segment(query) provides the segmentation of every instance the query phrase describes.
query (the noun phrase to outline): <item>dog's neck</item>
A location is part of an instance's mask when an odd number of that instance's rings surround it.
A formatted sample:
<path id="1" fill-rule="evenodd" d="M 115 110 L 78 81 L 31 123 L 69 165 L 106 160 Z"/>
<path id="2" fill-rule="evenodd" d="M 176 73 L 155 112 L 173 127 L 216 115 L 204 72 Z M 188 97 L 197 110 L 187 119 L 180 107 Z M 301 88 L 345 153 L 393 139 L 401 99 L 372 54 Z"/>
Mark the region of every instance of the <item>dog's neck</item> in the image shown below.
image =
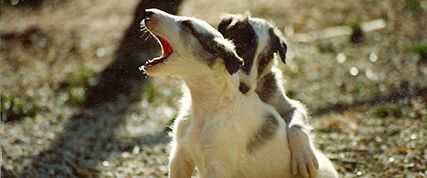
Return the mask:
<path id="1" fill-rule="evenodd" d="M 231 76 L 224 68 L 219 68 L 212 70 L 206 70 L 200 73 L 194 72 L 193 75 L 182 77 L 190 92 L 191 96 L 191 100 L 193 109 L 193 113 L 196 118 L 204 118 L 207 116 L 217 112 L 221 109 L 228 106 L 235 98 L 239 91 L 238 87 L 239 82 L 235 75 Z"/>

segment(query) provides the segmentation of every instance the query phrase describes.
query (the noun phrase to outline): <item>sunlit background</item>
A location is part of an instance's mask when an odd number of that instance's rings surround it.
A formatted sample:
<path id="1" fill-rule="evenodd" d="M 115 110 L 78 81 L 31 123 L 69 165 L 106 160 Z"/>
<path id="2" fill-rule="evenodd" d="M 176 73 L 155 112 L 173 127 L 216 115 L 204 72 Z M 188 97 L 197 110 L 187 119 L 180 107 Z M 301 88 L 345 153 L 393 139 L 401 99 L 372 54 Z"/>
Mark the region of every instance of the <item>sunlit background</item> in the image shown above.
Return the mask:
<path id="1" fill-rule="evenodd" d="M 170 1 L 108 0 L 37 0 L 33 1 L 1 0 L 1 146 L 2 156 L 1 175 L 7 177 L 167 177 L 168 143 L 168 127 L 178 111 L 182 84 L 179 80 L 168 78 L 145 78 L 136 65 L 159 52 L 158 48 L 146 44 L 156 43 L 153 38 L 139 31 L 139 23 L 132 28 L 140 17 L 134 19 L 136 6 L 146 3 L 150 8 Z M 286 38 L 288 47 L 287 64 L 278 64 L 278 68 L 283 70 L 286 92 L 289 97 L 302 101 L 309 109 L 313 117 L 309 122 L 312 126 L 316 147 L 323 151 L 332 161 L 342 177 L 426 177 L 427 115 L 427 0 L 323 0 L 319 1 L 303 0 L 271 0 L 267 1 L 243 0 L 184 0 L 178 5 L 172 3 L 180 15 L 193 16 L 206 21 L 216 27 L 222 14 L 251 12 L 252 16 L 266 19 L 276 24 Z"/>

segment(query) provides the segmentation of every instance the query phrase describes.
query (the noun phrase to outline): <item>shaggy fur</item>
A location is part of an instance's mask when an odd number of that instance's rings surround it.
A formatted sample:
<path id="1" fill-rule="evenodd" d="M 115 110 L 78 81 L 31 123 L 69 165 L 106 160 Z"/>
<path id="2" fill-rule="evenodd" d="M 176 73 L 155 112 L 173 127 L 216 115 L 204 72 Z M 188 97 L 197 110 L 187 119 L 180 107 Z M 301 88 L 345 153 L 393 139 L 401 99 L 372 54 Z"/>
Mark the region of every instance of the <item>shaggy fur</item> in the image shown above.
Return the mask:
<path id="1" fill-rule="evenodd" d="M 161 57 L 152 60 L 145 64 L 144 69 L 149 75 L 166 75 L 182 79 L 188 88 L 183 100 L 183 105 L 173 127 L 173 135 L 172 148 L 169 166 L 170 170 L 170 177 L 190 178 L 195 167 L 199 169 L 200 177 L 234 178 L 243 177 L 247 178 L 268 177 L 291 177 L 290 160 L 290 153 L 286 133 L 287 124 L 272 107 L 262 102 L 255 92 L 243 94 L 239 91 L 240 77 L 235 73 L 243 64 L 242 60 L 236 53 L 232 43 L 224 39 L 221 34 L 205 22 L 194 18 L 174 16 L 158 10 L 150 9 L 144 22 L 151 33 L 162 43 L 163 53 Z"/>

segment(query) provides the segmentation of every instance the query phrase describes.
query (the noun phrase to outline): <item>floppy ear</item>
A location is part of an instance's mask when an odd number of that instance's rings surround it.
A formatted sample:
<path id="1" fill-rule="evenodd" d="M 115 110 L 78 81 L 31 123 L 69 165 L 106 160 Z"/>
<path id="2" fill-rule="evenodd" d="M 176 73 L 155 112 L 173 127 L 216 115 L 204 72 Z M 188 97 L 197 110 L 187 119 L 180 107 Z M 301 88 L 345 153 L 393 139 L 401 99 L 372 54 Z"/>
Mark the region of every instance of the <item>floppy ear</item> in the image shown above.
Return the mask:
<path id="1" fill-rule="evenodd" d="M 232 18 L 231 17 L 227 17 L 222 19 L 221 20 L 218 26 L 218 31 L 222 34 L 224 35 L 225 32 L 231 23 L 232 22 Z"/>
<path id="2" fill-rule="evenodd" d="M 223 59 L 226 68 L 231 75 L 237 72 L 240 68 L 244 64 L 242 59 L 238 56 L 235 50 L 233 43 L 223 38 L 213 36 L 213 34 L 207 33 L 203 33 L 196 31 L 190 21 L 183 21 L 182 23 L 189 28 L 194 36 L 199 42 L 203 48 L 205 50 L 213 55 L 213 56 L 218 57 Z"/>
<path id="3" fill-rule="evenodd" d="M 284 40 L 284 39 L 278 30 L 272 29 L 270 29 L 269 32 L 269 34 L 273 48 L 274 48 L 273 50 L 278 53 L 283 63 L 286 63 L 286 58 L 287 46 Z"/>
<path id="4" fill-rule="evenodd" d="M 235 50 L 234 46 L 231 42 L 224 39 L 218 38 L 213 38 L 211 42 L 208 42 L 204 44 L 201 43 L 204 48 L 211 48 L 213 52 L 211 52 L 214 56 L 222 58 L 224 61 L 225 66 L 228 71 L 231 75 L 235 73 L 242 67 L 244 63 L 242 59 L 238 56 Z M 211 50 L 206 50 L 209 51 Z"/>

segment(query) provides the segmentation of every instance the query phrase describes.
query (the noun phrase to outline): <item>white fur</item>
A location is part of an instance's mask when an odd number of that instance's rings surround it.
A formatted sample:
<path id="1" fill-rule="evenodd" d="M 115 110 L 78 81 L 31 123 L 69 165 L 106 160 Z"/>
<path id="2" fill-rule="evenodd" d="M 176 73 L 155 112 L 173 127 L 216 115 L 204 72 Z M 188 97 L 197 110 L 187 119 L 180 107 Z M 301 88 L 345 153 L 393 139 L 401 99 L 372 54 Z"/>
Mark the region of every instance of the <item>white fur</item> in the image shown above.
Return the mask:
<path id="1" fill-rule="evenodd" d="M 192 18 L 173 16 L 158 10 L 150 10 L 155 13 L 146 23 L 149 30 L 170 42 L 174 52 L 162 63 L 146 68 L 146 72 L 151 75 L 166 75 L 181 78 L 189 89 L 183 100 L 183 105 L 173 127 L 173 138 L 169 165 L 170 171 L 169 177 L 182 178 L 190 178 L 196 166 L 202 178 L 241 178 L 278 177 L 291 177 L 290 160 L 290 153 L 286 133 L 286 123 L 272 107 L 262 102 L 256 93 L 252 92 L 246 96 L 238 90 L 239 75 L 230 75 L 221 60 L 217 59 L 213 66 L 207 66 L 203 61 L 209 56 L 191 35 L 186 31 L 179 28 L 180 20 L 184 19 L 191 20 L 199 32 L 214 34 L 217 42 L 222 43 L 229 48 L 234 48 L 227 42 L 221 42 L 223 38 L 216 30 L 202 21 Z M 279 128 L 272 138 L 250 153 L 247 149 L 247 145 L 264 122 L 264 118 L 267 113 L 272 114 L 279 124 Z"/>
<path id="2" fill-rule="evenodd" d="M 260 94 L 264 91 L 266 87 L 271 89 L 272 85 L 265 82 L 265 77 L 272 72 L 274 75 L 278 90 L 269 90 L 271 93 L 268 98 L 264 98 L 266 103 L 271 105 L 278 111 L 282 118 L 288 122 L 288 139 L 292 157 L 292 166 L 294 173 L 297 173 L 302 176 L 321 177 L 326 171 L 330 175 L 325 177 L 336 177 L 338 176 L 331 163 L 323 154 L 316 150 L 311 139 L 309 132 L 312 128 L 306 122 L 309 117 L 307 110 L 304 105 L 297 101 L 291 99 L 286 96 L 283 86 L 283 82 L 284 80 L 282 76 L 283 72 L 273 66 L 274 62 L 281 63 L 280 55 L 275 54 L 274 56 L 275 60 L 270 60 L 261 74 L 258 74 L 258 65 L 262 59 L 260 55 L 266 52 L 272 52 L 273 47 L 278 44 L 271 43 L 270 35 L 268 30 L 273 29 L 276 36 L 282 41 L 285 41 L 281 34 L 275 26 L 263 19 L 250 17 L 248 13 L 242 15 L 234 14 L 223 15 L 222 19 L 232 20 L 226 27 L 222 27 L 223 32 L 227 33 L 228 28 L 237 25 L 238 21 L 242 22 L 245 21 L 251 26 L 254 31 L 258 41 L 258 43 L 255 55 L 253 59 L 253 65 L 249 74 L 242 72 L 240 74 L 243 82 L 248 85 L 250 89 L 249 92 L 254 91 Z M 321 175 L 316 176 L 316 166 L 317 162 L 320 164 L 317 173 Z M 239 37 L 235 37 L 231 36 L 233 40 L 238 40 Z M 237 29 L 229 29 L 233 31 Z M 234 42 L 239 43 L 239 41 Z"/>

